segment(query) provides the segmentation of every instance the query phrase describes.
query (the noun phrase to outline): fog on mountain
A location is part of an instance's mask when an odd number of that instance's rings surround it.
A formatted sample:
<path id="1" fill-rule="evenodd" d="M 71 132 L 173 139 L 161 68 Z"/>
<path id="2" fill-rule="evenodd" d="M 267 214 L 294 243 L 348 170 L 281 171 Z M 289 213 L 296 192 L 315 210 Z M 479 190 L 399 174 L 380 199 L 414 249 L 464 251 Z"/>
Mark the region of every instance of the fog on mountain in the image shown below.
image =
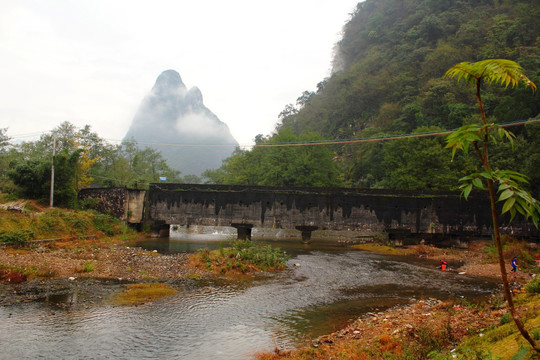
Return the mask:
<path id="1" fill-rule="evenodd" d="M 139 143 L 139 148 L 151 147 L 161 152 L 171 168 L 181 171 L 182 175 L 194 174 L 199 175 L 207 169 L 214 169 L 221 166 L 222 160 L 230 156 L 238 144 L 232 135 L 227 125 L 222 121 L 204 105 L 201 91 L 196 87 L 187 89 L 178 72 L 174 70 L 167 70 L 159 75 L 154 86 L 150 92 L 143 100 L 137 112 L 125 137 L 126 141 L 132 139 Z M 217 147 L 204 145 L 222 145 Z"/>

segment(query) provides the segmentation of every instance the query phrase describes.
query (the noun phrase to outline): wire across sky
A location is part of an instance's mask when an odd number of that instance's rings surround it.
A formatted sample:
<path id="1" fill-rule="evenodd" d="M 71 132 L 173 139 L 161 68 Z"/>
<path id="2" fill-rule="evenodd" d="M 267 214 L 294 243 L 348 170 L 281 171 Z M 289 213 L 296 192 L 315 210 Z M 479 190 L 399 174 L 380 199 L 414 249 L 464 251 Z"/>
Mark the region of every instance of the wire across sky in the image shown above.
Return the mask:
<path id="1" fill-rule="evenodd" d="M 398 140 L 447 135 L 455 131 L 457 129 L 450 129 L 446 130 L 437 130 L 433 131 L 391 135 L 382 135 L 370 137 L 366 137 L 343 139 L 319 140 L 296 142 L 271 143 L 246 145 L 208 144 L 181 144 L 169 143 L 145 142 L 135 141 L 138 145 L 159 146 L 184 147 L 200 147 L 204 148 L 223 147 L 239 147 L 243 148 L 258 147 L 282 147 L 305 146 L 340 145 L 374 142 Z M 502 127 L 508 127 L 535 124 L 540 123 L 540 116 L 526 120 L 521 120 L 496 124 Z M 14 138 L 21 138 L 38 135 L 39 133 L 24 134 L 12 136 Z M 121 140 L 111 139 L 103 139 L 112 142 L 121 142 Z"/>

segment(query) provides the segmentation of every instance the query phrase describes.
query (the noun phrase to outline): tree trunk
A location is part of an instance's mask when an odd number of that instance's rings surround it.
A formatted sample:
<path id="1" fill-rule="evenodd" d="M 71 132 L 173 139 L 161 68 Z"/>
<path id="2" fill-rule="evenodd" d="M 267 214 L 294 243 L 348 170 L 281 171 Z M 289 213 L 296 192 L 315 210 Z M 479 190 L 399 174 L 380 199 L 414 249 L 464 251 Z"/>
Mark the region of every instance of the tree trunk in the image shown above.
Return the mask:
<path id="1" fill-rule="evenodd" d="M 508 281 L 500 235 L 497 207 L 496 206 L 496 196 L 493 181 L 488 178 L 487 182 L 490 201 L 493 227 L 494 235 L 494 239 L 496 243 L 499 260 L 500 271 L 504 288 L 504 292 L 509 308 L 512 317 L 517 327 L 521 334 L 531 345 L 536 352 L 540 352 L 540 349 L 534 340 L 530 335 L 520 320 L 515 308 L 510 287 Z M 484 135 L 483 148 L 481 152 L 476 143 L 475 146 L 477 153 L 486 171 L 490 171 L 490 167 L 488 149 L 488 141 L 489 139 L 488 130 L 486 127 Z M 484 111 L 480 93 L 481 78 L 477 78 L 476 94 L 482 118 L 484 125 L 487 125 L 487 119 Z"/>
<path id="2" fill-rule="evenodd" d="M 505 297 L 509 307 L 511 315 L 517 327 L 521 334 L 531 345 L 535 351 L 540 352 L 540 349 L 534 340 L 530 335 L 520 320 L 515 308 L 510 287 L 508 281 L 501 240 L 500 235 L 497 210 L 496 207 L 495 192 L 492 180 L 488 180 L 488 187 L 490 199 L 494 234 L 499 260 L 500 271 L 504 288 Z"/>

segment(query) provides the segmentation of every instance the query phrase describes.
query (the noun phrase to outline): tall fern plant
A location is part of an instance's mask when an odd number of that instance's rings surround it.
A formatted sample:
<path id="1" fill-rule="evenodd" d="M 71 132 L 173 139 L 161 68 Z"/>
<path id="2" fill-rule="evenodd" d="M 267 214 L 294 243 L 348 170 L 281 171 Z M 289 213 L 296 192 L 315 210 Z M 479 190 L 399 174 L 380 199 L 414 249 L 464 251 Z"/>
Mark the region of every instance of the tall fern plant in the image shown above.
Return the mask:
<path id="1" fill-rule="evenodd" d="M 540 352 L 539 348 L 520 320 L 515 308 L 507 276 L 500 235 L 497 202 L 503 202 L 501 214 L 509 212 L 512 220 L 518 212 L 530 220 L 538 227 L 540 204 L 521 185 L 528 182 L 526 176 L 517 172 L 506 170 L 493 169 L 490 164 L 488 145 L 490 141 L 506 140 L 513 143 L 514 134 L 494 123 L 489 123 L 484 110 L 481 95 L 481 88 L 483 83 L 515 87 L 522 84 L 536 91 L 536 86 L 524 73 L 520 65 L 515 62 L 504 59 L 490 59 L 472 63 L 464 62 L 457 64 L 445 73 L 445 77 L 456 78 L 458 82 L 463 80 L 476 87 L 476 95 L 482 123 L 463 126 L 447 137 L 447 148 L 452 148 L 452 160 L 458 150 L 466 152 L 472 147 L 480 162 L 481 170 L 462 178 L 460 187 L 465 198 L 469 195 L 473 188 L 488 191 L 490 200 L 494 237 L 498 253 L 500 270 L 504 287 L 505 296 L 513 319 L 520 332 L 536 351 Z"/>

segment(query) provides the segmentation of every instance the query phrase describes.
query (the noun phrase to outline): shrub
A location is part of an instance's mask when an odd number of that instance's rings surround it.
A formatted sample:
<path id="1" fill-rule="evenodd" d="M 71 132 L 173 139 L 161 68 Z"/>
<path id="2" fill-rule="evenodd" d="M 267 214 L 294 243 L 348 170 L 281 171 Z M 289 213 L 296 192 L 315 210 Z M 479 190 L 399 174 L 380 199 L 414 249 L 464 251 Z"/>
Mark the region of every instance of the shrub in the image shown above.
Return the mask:
<path id="1" fill-rule="evenodd" d="M 21 230 L 0 230 L 0 241 L 4 243 L 13 244 L 17 244 L 21 245 L 34 238 L 34 231 L 26 229 Z"/>
<path id="2" fill-rule="evenodd" d="M 526 289 L 527 292 L 533 294 L 539 294 L 540 292 L 540 278 L 538 275 L 536 278 L 529 283 L 527 284 Z"/>
<path id="3" fill-rule="evenodd" d="M 55 232 L 62 231 L 64 227 L 63 228 L 63 223 L 60 218 L 59 212 L 55 210 L 47 211 L 41 214 L 38 218 L 38 224 L 37 226 L 39 231 L 45 234 L 53 233 Z"/>
<path id="4" fill-rule="evenodd" d="M 207 249 L 199 249 L 195 256 L 196 266 L 202 266 L 209 270 L 213 270 L 219 273 L 225 274 L 229 271 L 235 271 L 245 273 L 252 271 L 269 271 L 284 268 L 289 256 L 278 248 L 272 248 L 270 245 L 264 246 L 256 244 L 250 241 L 235 241 L 231 247 L 224 248 L 222 245 L 218 250 L 211 251 Z"/>
<path id="5" fill-rule="evenodd" d="M 71 230 L 80 233 L 86 233 L 90 226 L 89 222 L 84 216 L 85 213 L 81 212 L 76 213 L 70 212 L 63 212 L 61 218 Z"/>
<path id="6" fill-rule="evenodd" d="M 78 204 L 79 206 L 79 208 L 84 209 L 91 210 L 89 209 L 96 210 L 100 204 L 100 199 L 94 198 L 84 198 L 86 199 L 79 200 Z"/>
<path id="7" fill-rule="evenodd" d="M 509 313 L 505 313 L 501 318 L 500 321 L 500 325 L 503 325 L 509 323 L 511 319 L 511 317 Z"/>
<path id="8" fill-rule="evenodd" d="M 94 263 L 92 262 L 90 262 L 86 264 L 83 267 L 83 272 L 90 272 L 94 270 Z"/>
<path id="9" fill-rule="evenodd" d="M 13 193 L 2 193 L 0 196 L 0 203 L 4 203 L 11 202 L 18 200 L 18 197 Z"/>
<path id="10" fill-rule="evenodd" d="M 104 233 L 110 236 L 117 234 L 120 234 L 126 231 L 127 229 L 126 225 L 122 223 L 117 219 L 109 215 L 104 214 L 96 212 L 93 212 L 92 222 L 95 229 Z"/>

